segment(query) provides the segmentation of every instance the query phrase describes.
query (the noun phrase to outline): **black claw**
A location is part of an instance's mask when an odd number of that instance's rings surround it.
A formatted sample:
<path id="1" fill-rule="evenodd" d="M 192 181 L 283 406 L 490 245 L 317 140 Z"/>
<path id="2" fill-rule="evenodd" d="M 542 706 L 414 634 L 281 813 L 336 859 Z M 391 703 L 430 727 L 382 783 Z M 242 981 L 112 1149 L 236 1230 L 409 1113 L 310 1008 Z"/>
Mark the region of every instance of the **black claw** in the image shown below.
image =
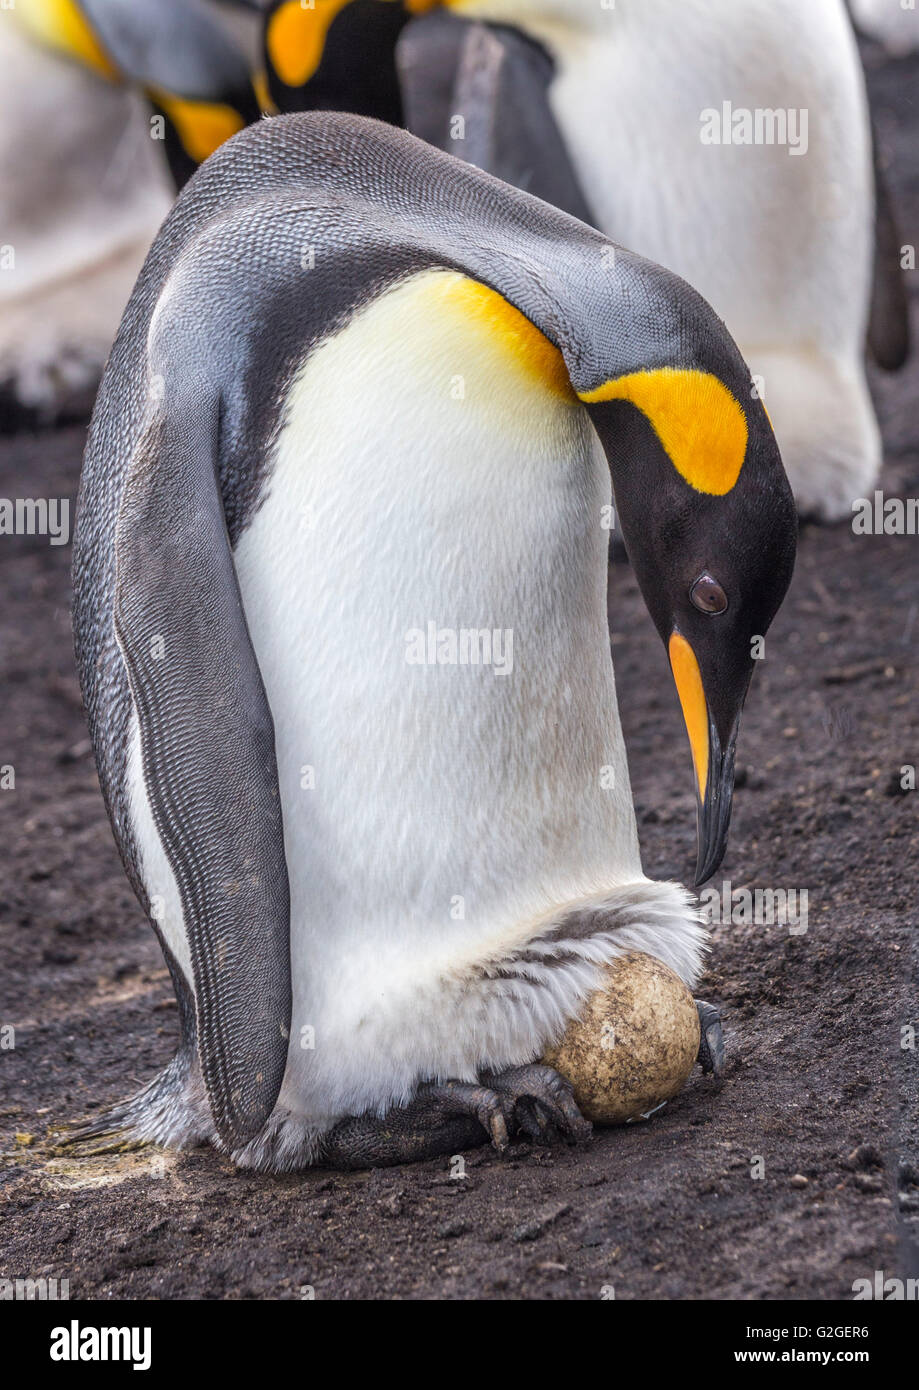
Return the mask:
<path id="1" fill-rule="evenodd" d="M 497 1097 L 490 1097 L 488 1102 L 482 1105 L 477 1114 L 480 1122 L 490 1137 L 492 1145 L 499 1154 L 503 1154 L 508 1148 L 509 1142 L 508 1127 L 502 1107 Z"/>
<path id="2" fill-rule="evenodd" d="M 549 1142 L 549 1125 L 540 1111 L 538 1106 L 528 1097 L 523 1097 L 517 1103 L 514 1110 L 514 1117 L 518 1130 L 534 1143 L 540 1144 Z"/>
<path id="3" fill-rule="evenodd" d="M 511 1109 L 502 1097 L 489 1088 L 480 1084 L 455 1081 L 428 1083 L 419 1088 L 416 1099 L 436 1111 L 448 1116 L 467 1116 L 474 1117 L 499 1153 L 505 1152 L 509 1143 L 508 1124 Z"/>
<path id="4" fill-rule="evenodd" d="M 592 1133 L 592 1126 L 581 1114 L 574 1099 L 571 1086 L 551 1068 L 541 1064 L 535 1063 L 508 1069 L 502 1073 L 488 1075 L 482 1082 L 511 1103 L 517 1127 L 535 1142 L 548 1143 L 559 1137 L 573 1143 L 586 1138 Z"/>
<path id="5" fill-rule="evenodd" d="M 725 1049 L 720 1012 L 716 1007 L 702 1000 L 696 1000 L 700 1023 L 701 1033 L 698 1060 L 704 1073 L 713 1074 L 716 1079 L 723 1075 L 725 1062 Z"/>

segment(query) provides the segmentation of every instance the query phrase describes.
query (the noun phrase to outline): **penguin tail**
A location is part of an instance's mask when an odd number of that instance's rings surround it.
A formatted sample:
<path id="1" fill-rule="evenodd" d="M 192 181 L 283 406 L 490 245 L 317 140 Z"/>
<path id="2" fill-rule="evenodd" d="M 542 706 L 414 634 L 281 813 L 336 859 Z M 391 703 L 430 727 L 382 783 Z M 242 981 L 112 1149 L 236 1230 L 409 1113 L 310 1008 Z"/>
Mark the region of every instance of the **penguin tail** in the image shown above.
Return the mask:
<path id="1" fill-rule="evenodd" d="M 92 1156 L 110 1153 L 123 1153 L 153 1144 L 178 1149 L 187 1149 L 215 1139 L 215 1132 L 200 1072 L 188 1052 L 182 1049 L 171 1062 L 137 1093 L 69 1127 L 58 1135 L 58 1144 L 62 1148 Z"/>

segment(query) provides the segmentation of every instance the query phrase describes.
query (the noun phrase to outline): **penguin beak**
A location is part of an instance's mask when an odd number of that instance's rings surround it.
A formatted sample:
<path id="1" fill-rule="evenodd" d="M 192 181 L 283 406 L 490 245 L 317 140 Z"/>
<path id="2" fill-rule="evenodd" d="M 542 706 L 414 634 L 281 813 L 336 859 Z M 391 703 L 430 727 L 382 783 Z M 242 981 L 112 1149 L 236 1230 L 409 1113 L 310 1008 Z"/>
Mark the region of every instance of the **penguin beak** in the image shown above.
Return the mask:
<path id="1" fill-rule="evenodd" d="M 668 645 L 671 667 L 680 700 L 691 747 L 697 787 L 697 860 L 694 886 L 700 886 L 718 869 L 726 850 L 733 795 L 735 746 L 740 716 L 739 708 L 723 745 L 705 693 L 698 662 L 691 646 L 678 631 L 673 630 Z"/>
<path id="2" fill-rule="evenodd" d="M 733 799 L 735 749 L 739 718 L 739 714 L 724 750 L 713 721 L 709 720 L 709 762 L 707 782 L 704 795 L 700 796 L 697 805 L 697 858 L 694 886 L 698 887 L 711 877 L 719 867 L 726 851 Z"/>

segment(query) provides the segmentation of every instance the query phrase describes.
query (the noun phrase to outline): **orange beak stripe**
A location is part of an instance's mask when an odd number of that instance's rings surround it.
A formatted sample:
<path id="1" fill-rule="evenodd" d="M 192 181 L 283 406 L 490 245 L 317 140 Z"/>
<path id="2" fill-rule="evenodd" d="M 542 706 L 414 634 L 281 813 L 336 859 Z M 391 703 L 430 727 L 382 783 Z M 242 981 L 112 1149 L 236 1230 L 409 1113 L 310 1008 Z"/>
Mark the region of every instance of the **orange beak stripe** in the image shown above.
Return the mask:
<path id="1" fill-rule="evenodd" d="M 698 664 L 691 646 L 681 634 L 674 629 L 669 641 L 668 650 L 672 671 L 680 700 L 691 747 L 700 800 L 704 800 L 708 774 L 709 754 L 709 725 L 707 705 Z"/>

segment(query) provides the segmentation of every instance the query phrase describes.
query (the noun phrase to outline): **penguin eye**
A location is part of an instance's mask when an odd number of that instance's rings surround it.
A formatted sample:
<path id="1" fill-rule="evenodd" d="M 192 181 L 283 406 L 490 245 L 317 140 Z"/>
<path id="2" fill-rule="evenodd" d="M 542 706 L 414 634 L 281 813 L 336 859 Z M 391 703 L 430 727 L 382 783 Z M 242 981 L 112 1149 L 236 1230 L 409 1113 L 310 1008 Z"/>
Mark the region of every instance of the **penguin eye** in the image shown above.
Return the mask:
<path id="1" fill-rule="evenodd" d="M 723 613 L 728 608 L 728 599 L 722 587 L 711 575 L 706 572 L 699 576 L 692 585 L 689 592 L 690 599 L 694 606 L 700 611 L 707 614 L 715 615 Z"/>

